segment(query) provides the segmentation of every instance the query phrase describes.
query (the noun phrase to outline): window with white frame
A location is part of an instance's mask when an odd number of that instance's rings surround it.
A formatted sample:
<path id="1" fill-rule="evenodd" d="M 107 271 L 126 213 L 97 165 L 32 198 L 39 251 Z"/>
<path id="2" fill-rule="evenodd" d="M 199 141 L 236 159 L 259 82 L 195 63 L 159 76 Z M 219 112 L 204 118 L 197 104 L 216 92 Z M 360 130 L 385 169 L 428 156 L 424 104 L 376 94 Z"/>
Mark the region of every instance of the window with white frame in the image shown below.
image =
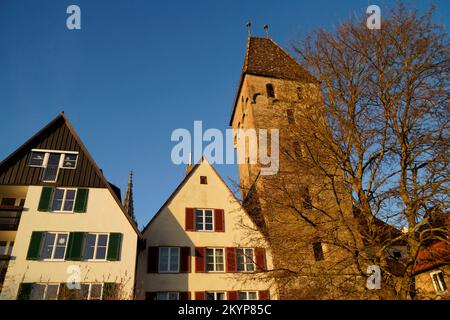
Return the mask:
<path id="1" fill-rule="evenodd" d="M 206 300 L 225 300 L 225 292 L 206 292 L 205 297 Z"/>
<path id="2" fill-rule="evenodd" d="M 87 233 L 86 235 L 85 242 L 83 258 L 86 260 L 105 260 L 106 258 L 108 244 L 109 236 L 108 234 L 94 233 Z"/>
<path id="3" fill-rule="evenodd" d="M 41 255 L 41 259 L 50 260 L 63 260 L 65 256 L 66 249 L 68 240 L 68 233 L 45 232 L 45 235 Z"/>
<path id="4" fill-rule="evenodd" d="M 42 176 L 42 182 L 56 182 L 58 175 L 60 169 L 75 169 L 77 164 L 78 156 L 78 152 L 60 151 L 53 151 L 34 149 L 31 153 L 29 159 L 28 165 L 31 167 L 43 167 L 44 169 Z"/>
<path id="5" fill-rule="evenodd" d="M 237 258 L 237 271 L 242 272 L 251 272 L 255 270 L 254 257 L 254 249 L 252 248 L 239 248 L 236 250 Z"/>
<path id="6" fill-rule="evenodd" d="M 256 291 L 239 291 L 238 294 L 238 299 L 241 300 L 258 300 L 258 295 Z"/>
<path id="7" fill-rule="evenodd" d="M 85 283 L 81 284 L 81 295 L 83 299 L 92 300 L 100 300 L 102 299 L 103 291 L 103 284 L 101 283 Z"/>
<path id="8" fill-rule="evenodd" d="M 432 279 L 434 288 L 437 293 L 442 293 L 446 291 L 447 289 L 447 288 L 444 277 L 444 273 L 441 271 L 436 271 L 431 273 L 430 274 L 430 275 Z"/>
<path id="9" fill-rule="evenodd" d="M 59 288 L 59 284 L 45 283 L 37 283 L 32 285 L 30 296 L 31 301 L 32 300 L 57 300 L 58 296 Z"/>
<path id="10" fill-rule="evenodd" d="M 54 191 L 52 205 L 52 211 L 59 212 L 73 212 L 74 206 L 77 190 L 75 189 L 70 189 L 56 188 Z"/>
<path id="11" fill-rule="evenodd" d="M 225 270 L 224 255 L 224 249 L 222 248 L 207 248 L 206 251 L 206 271 L 211 272 L 222 272 Z"/>
<path id="12" fill-rule="evenodd" d="M 160 247 L 159 250 L 159 272 L 179 272 L 179 266 L 180 248 L 176 247 Z"/>
<path id="13" fill-rule="evenodd" d="M 197 209 L 196 208 L 195 213 L 196 231 L 213 231 L 213 225 L 214 227 L 213 220 L 213 210 L 209 209 Z"/>
<path id="14" fill-rule="evenodd" d="M 179 292 L 158 292 L 156 295 L 156 300 L 179 300 Z"/>
<path id="15" fill-rule="evenodd" d="M 63 157 L 62 168 L 67 169 L 75 169 L 76 167 L 78 156 L 77 154 L 64 154 Z"/>

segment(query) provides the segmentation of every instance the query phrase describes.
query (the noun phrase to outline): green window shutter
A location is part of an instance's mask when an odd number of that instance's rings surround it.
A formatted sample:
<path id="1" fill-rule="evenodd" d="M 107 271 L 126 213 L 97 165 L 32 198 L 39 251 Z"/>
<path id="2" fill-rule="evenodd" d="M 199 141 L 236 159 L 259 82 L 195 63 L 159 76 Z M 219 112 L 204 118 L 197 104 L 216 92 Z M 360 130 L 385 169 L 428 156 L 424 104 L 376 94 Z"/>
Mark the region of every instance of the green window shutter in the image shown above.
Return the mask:
<path id="1" fill-rule="evenodd" d="M 19 287 L 18 295 L 17 296 L 17 300 L 30 300 L 30 297 L 32 289 L 34 283 L 21 283 Z"/>
<path id="2" fill-rule="evenodd" d="M 69 240 L 67 246 L 65 259 L 67 260 L 71 260 L 76 261 L 82 260 L 84 243 L 85 233 L 83 232 L 71 232 L 69 236 Z"/>
<path id="3" fill-rule="evenodd" d="M 107 254 L 107 260 L 112 261 L 116 261 L 120 260 L 120 255 L 122 238 L 122 234 L 120 233 L 110 233 L 109 238 L 109 242 Z"/>
<path id="4" fill-rule="evenodd" d="M 105 300 L 118 300 L 119 296 L 119 288 L 118 284 L 114 283 L 104 283 L 103 286 L 103 294 L 102 299 Z"/>
<path id="5" fill-rule="evenodd" d="M 40 199 L 38 207 L 38 211 L 50 211 L 51 206 L 51 202 L 54 190 L 54 188 L 52 187 L 43 187 L 42 190 Z"/>
<path id="6" fill-rule="evenodd" d="M 74 208 L 74 212 L 81 213 L 87 212 L 86 211 L 88 199 L 89 189 L 79 188 L 77 191 L 77 193 Z"/>
<path id="7" fill-rule="evenodd" d="M 39 232 L 33 231 L 31 237 L 29 246 L 27 254 L 27 260 L 38 260 L 40 256 L 41 250 L 41 245 L 43 237 L 45 233 L 46 232 Z"/>

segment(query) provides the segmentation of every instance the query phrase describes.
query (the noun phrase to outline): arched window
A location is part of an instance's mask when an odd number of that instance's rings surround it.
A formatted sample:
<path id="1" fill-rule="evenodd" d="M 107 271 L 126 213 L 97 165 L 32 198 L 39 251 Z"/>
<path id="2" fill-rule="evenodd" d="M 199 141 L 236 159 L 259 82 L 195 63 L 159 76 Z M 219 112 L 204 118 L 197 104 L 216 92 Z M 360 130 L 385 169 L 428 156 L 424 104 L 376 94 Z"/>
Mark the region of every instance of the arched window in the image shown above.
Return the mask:
<path id="1" fill-rule="evenodd" d="M 266 88 L 267 96 L 270 98 L 275 98 L 275 94 L 273 85 L 269 83 L 267 85 L 266 83 Z"/>

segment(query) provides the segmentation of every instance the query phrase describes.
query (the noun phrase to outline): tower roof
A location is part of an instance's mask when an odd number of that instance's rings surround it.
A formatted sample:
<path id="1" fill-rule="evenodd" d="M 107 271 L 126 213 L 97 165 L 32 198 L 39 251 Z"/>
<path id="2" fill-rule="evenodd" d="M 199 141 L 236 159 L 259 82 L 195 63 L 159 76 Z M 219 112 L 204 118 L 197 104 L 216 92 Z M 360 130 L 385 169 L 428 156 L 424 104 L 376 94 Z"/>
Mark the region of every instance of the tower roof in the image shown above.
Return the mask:
<path id="1" fill-rule="evenodd" d="M 244 73 L 269 77 L 282 79 L 308 82 L 313 79 L 310 73 L 304 68 L 291 56 L 270 38 L 249 37 L 246 52 L 244 64 L 242 72 Z"/>
<path id="2" fill-rule="evenodd" d="M 317 81 L 311 73 L 310 73 L 274 41 L 270 38 L 250 37 L 248 39 L 244 63 L 236 95 L 234 102 L 230 125 L 233 118 L 239 94 L 244 78 L 246 74 L 254 75 L 272 78 L 305 82 L 315 82 Z"/>

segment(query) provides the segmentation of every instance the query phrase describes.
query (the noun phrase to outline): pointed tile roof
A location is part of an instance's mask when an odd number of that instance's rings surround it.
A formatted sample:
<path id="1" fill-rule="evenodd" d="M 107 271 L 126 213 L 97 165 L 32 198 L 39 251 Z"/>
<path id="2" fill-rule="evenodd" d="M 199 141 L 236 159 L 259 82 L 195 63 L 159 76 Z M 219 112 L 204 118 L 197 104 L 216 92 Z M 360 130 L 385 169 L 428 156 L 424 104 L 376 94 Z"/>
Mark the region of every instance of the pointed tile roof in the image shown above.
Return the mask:
<path id="1" fill-rule="evenodd" d="M 245 60 L 242 72 L 244 73 L 269 77 L 288 80 L 303 81 L 308 82 L 314 79 L 313 78 L 310 73 L 276 43 L 272 39 L 268 38 L 249 37 L 246 52 Z"/>
<path id="2" fill-rule="evenodd" d="M 41 168 L 27 166 L 28 157 L 32 149 L 40 149 L 66 151 L 74 151 L 79 152 L 77 169 L 73 170 L 66 170 L 58 175 L 58 181 L 52 185 L 58 186 L 75 187 L 105 188 L 109 190 L 114 199 L 140 238 L 142 236 L 134 223 L 128 215 L 112 185 L 108 182 L 100 169 L 84 145 L 76 132 L 66 117 L 64 113 L 61 113 L 0 163 L 0 185 L 44 185 L 41 181 Z"/>
<path id="3" fill-rule="evenodd" d="M 310 73 L 274 41 L 270 38 L 250 37 L 248 39 L 245 57 L 237 92 L 234 102 L 230 125 L 233 118 L 239 94 L 244 78 L 246 74 L 286 80 L 298 81 L 310 83 L 311 82 L 318 82 L 311 73 Z"/>

